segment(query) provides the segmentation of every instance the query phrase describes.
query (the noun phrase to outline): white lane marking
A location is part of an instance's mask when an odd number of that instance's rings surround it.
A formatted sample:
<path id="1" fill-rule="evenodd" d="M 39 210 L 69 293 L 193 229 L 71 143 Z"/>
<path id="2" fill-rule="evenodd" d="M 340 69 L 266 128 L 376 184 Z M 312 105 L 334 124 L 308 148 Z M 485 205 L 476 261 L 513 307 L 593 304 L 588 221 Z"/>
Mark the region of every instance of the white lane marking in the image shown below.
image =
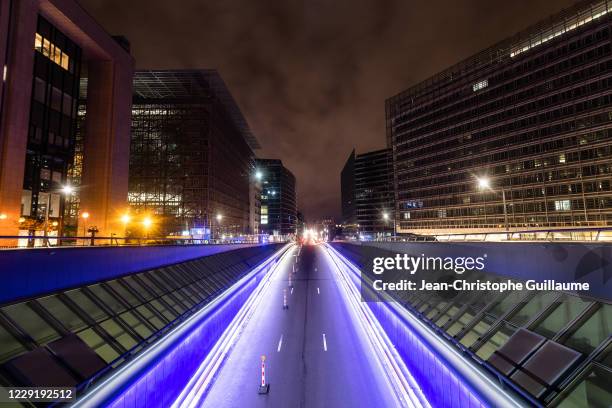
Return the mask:
<path id="1" fill-rule="evenodd" d="M 317 292 L 320 296 L 320 290 L 318 286 L 317 288 Z"/>
<path id="2" fill-rule="evenodd" d="M 322 336 L 323 338 L 323 345 L 324 351 L 327 351 L 327 347 L 326 336 L 324 332 Z"/>
<path id="3" fill-rule="evenodd" d="M 294 288 L 292 286 L 290 294 L 294 294 L 293 293 Z"/>
<path id="4" fill-rule="evenodd" d="M 281 350 L 283 339 L 283 335 L 281 335 L 278 345 L 277 350 L 277 352 L 280 352 Z"/>

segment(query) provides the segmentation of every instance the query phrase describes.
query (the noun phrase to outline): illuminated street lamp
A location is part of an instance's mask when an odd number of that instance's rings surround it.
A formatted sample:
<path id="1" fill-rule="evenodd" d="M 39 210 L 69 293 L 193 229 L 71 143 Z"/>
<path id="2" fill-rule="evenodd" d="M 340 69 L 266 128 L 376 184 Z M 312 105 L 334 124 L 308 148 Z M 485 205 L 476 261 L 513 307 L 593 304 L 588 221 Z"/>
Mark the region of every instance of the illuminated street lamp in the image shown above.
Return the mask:
<path id="1" fill-rule="evenodd" d="M 87 228 L 86 223 L 89 217 L 90 217 L 90 213 L 86 211 L 85 211 L 81 213 L 81 218 L 84 220 L 83 225 L 83 237 L 87 236 L 86 235 L 86 230 Z"/>
<path id="2" fill-rule="evenodd" d="M 384 211 L 382 215 L 383 221 L 384 219 L 385 224 L 387 224 L 391 216 L 390 215 L 387 211 Z M 396 234 L 396 221 L 394 217 L 393 219 L 393 235 L 395 238 Z"/>
<path id="3" fill-rule="evenodd" d="M 0 220 L 4 220 L 8 218 L 8 215 L 4 213 L 0 213 Z"/>
<path id="4" fill-rule="evenodd" d="M 500 189 L 502 196 L 503 209 L 505 229 L 507 233 L 509 230 L 507 211 L 506 198 L 505 191 L 502 187 Z M 486 177 L 478 177 L 477 180 L 478 186 L 481 190 L 490 189 L 492 190 L 491 185 L 490 179 Z M 485 205 L 485 221 L 486 219 L 486 203 Z"/>
<path id="5" fill-rule="evenodd" d="M 219 213 L 218 213 L 215 217 L 218 224 L 218 237 L 222 236 L 221 235 L 221 222 L 223 218 L 223 215 Z"/>
<path id="6" fill-rule="evenodd" d="M 47 198 L 45 215 L 44 228 L 44 239 L 45 245 L 49 246 L 49 242 L 47 237 L 48 233 L 49 216 L 50 210 L 51 199 L 52 191 L 48 191 L 47 194 Z M 74 191 L 73 187 L 69 185 L 65 185 L 58 191 L 67 196 L 71 195 Z M 60 225 L 54 223 L 54 226 Z M 58 232 L 58 236 L 60 235 Z"/>
<path id="7" fill-rule="evenodd" d="M 121 221 L 122 221 L 124 225 L 126 225 L 130 222 L 131 218 L 129 214 L 125 214 L 121 217 Z"/>
<path id="8" fill-rule="evenodd" d="M 255 177 L 257 180 L 261 180 L 263 176 L 262 172 L 258 170 L 255 173 Z"/>

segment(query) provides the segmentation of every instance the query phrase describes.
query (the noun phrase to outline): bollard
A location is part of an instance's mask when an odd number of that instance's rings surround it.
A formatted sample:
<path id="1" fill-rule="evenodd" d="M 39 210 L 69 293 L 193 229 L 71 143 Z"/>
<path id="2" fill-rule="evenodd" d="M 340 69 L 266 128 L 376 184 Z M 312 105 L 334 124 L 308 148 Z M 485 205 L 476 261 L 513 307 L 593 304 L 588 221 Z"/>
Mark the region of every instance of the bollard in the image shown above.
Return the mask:
<path id="1" fill-rule="evenodd" d="M 265 364 L 266 356 L 262 354 L 261 359 L 261 384 L 260 384 L 258 393 L 261 394 L 267 394 L 269 391 L 269 384 L 266 383 L 265 374 Z"/>
<path id="2" fill-rule="evenodd" d="M 288 309 L 287 296 L 287 290 L 285 287 L 283 295 L 283 309 Z"/>

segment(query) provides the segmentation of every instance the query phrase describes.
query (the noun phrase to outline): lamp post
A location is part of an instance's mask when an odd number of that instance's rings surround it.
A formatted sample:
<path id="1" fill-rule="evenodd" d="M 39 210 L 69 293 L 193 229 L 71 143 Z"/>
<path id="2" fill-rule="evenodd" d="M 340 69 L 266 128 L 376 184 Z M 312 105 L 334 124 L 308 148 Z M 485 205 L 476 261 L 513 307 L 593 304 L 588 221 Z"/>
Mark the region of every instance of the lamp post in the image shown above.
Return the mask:
<path id="1" fill-rule="evenodd" d="M 49 216 L 50 210 L 52 190 L 47 193 L 46 207 L 44 225 L 44 231 L 43 233 L 45 246 L 49 246 L 48 233 Z M 58 191 L 67 196 L 73 193 L 74 189 L 71 185 L 65 185 Z M 54 225 L 54 226 L 59 225 L 59 223 Z M 58 239 L 60 234 L 58 232 Z M 61 246 L 61 240 L 60 243 Z"/>
<path id="2" fill-rule="evenodd" d="M 223 215 L 219 213 L 215 216 L 217 222 L 218 232 L 217 237 L 218 239 L 221 235 L 221 222 L 223 218 Z"/>
<path id="3" fill-rule="evenodd" d="M 142 221 L 145 233 L 145 238 L 148 239 L 148 232 L 152 225 L 152 219 L 149 217 L 145 217 Z"/>
<path id="4" fill-rule="evenodd" d="M 83 224 L 83 237 L 85 237 L 87 228 L 86 224 L 85 224 L 90 216 L 89 212 L 85 211 L 81 214 L 81 219 L 82 217 L 84 221 Z"/>
<path id="5" fill-rule="evenodd" d="M 502 196 L 503 209 L 505 229 L 507 233 L 509 230 L 506 200 L 505 189 L 501 188 L 500 189 Z M 481 178 L 478 178 L 478 185 L 481 190 L 487 189 L 491 189 L 491 184 L 489 179 L 485 177 Z M 485 206 L 485 221 L 486 219 L 486 204 Z"/>
<path id="6" fill-rule="evenodd" d="M 390 216 L 388 212 L 384 211 L 382 217 L 383 215 L 383 219 L 385 222 L 385 224 L 387 224 L 389 220 Z M 391 236 L 395 237 L 396 235 L 396 221 L 394 216 L 393 223 L 393 235 Z"/>

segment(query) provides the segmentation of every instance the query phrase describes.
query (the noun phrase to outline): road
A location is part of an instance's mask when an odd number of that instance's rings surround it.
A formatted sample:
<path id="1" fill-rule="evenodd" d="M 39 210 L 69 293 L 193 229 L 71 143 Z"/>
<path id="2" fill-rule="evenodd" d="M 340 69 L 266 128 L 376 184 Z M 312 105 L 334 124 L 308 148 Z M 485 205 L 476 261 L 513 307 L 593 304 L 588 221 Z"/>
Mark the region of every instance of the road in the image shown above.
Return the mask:
<path id="1" fill-rule="evenodd" d="M 353 319 L 348 306 L 344 303 L 333 267 L 328 260 L 323 246 L 306 245 L 292 249 L 291 259 L 282 263 L 273 276 L 264 300 L 255 309 L 212 384 L 202 406 L 215 408 L 234 407 L 396 407 L 400 404 L 362 327 Z M 266 377 L 270 387 L 268 394 L 258 395 L 261 373 L 260 356 L 266 354 Z M 283 290 L 287 290 L 288 309 L 283 309 Z M 294 266 L 296 271 L 293 276 L 291 289 L 288 280 Z"/>

